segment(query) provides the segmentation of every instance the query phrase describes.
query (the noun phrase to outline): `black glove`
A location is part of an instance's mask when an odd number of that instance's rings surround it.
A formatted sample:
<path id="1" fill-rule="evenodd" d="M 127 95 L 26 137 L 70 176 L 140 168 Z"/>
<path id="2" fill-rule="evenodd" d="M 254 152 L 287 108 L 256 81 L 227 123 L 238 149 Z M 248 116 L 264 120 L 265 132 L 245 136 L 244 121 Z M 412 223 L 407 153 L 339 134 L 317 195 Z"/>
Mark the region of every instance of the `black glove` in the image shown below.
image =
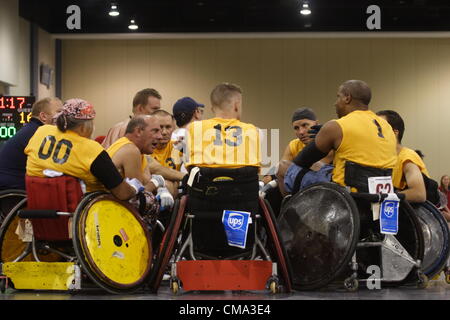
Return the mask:
<path id="1" fill-rule="evenodd" d="M 309 131 L 307 132 L 311 135 L 308 136 L 313 139 L 315 139 L 316 136 L 322 127 L 324 125 L 313 125 L 315 126 L 311 126 Z"/>

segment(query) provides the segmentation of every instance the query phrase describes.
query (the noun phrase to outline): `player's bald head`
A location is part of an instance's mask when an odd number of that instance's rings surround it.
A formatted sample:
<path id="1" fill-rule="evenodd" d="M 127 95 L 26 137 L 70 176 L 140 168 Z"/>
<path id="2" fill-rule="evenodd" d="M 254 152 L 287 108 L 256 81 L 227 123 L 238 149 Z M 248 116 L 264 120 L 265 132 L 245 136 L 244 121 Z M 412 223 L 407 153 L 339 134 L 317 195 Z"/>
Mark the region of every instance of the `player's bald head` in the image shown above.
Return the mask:
<path id="1" fill-rule="evenodd" d="M 349 80 L 345 82 L 340 86 L 340 90 L 344 95 L 349 96 L 351 96 L 353 100 L 355 100 L 365 105 L 366 106 L 368 106 L 371 100 L 371 90 L 367 83 L 363 81 L 359 80 Z"/>

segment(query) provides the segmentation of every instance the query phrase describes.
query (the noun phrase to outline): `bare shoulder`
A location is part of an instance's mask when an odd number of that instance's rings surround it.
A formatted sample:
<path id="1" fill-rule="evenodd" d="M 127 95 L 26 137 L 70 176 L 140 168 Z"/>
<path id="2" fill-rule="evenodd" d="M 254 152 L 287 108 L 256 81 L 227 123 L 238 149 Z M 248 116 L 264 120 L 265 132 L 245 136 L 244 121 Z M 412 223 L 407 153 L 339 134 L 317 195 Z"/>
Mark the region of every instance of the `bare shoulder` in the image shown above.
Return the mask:
<path id="1" fill-rule="evenodd" d="M 141 154 L 138 148 L 133 144 L 127 144 L 123 146 L 114 154 L 113 158 L 114 162 L 123 164 L 126 162 L 128 163 L 131 159 L 131 161 L 140 160 Z"/>

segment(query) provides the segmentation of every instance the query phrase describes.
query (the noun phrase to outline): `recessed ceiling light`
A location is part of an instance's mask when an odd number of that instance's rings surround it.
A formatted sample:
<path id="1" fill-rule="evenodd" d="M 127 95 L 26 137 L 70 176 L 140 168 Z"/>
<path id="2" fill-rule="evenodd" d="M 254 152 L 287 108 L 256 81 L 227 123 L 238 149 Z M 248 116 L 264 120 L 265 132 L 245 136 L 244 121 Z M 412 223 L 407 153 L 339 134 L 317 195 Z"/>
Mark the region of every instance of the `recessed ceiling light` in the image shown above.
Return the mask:
<path id="1" fill-rule="evenodd" d="M 311 10 L 308 3 L 303 3 L 302 8 L 300 11 L 301 14 L 303 15 L 307 15 L 311 14 Z"/>
<path id="2" fill-rule="evenodd" d="M 109 13 L 109 15 L 114 17 L 119 15 L 121 13 L 118 11 L 118 7 L 117 4 L 113 3 L 111 5 L 111 9 Z"/>
<path id="3" fill-rule="evenodd" d="M 131 30 L 136 30 L 138 29 L 138 25 L 136 25 L 135 20 L 131 20 L 130 23 L 131 24 L 127 27 Z"/>

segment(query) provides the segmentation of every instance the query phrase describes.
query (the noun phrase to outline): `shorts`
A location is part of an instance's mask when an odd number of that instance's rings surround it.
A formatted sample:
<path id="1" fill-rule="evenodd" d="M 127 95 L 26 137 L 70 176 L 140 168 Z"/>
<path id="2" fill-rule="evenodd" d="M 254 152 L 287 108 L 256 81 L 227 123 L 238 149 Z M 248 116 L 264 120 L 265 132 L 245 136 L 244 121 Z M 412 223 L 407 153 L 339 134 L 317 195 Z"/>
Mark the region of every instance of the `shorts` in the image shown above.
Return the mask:
<path id="1" fill-rule="evenodd" d="M 300 190 L 310 185 L 321 182 L 331 182 L 333 166 L 328 164 L 323 166 L 319 171 L 308 171 L 304 176 L 300 184 Z M 284 182 L 285 188 L 287 192 L 292 193 L 297 175 L 303 170 L 305 169 L 293 163 L 288 169 L 285 175 Z"/>

